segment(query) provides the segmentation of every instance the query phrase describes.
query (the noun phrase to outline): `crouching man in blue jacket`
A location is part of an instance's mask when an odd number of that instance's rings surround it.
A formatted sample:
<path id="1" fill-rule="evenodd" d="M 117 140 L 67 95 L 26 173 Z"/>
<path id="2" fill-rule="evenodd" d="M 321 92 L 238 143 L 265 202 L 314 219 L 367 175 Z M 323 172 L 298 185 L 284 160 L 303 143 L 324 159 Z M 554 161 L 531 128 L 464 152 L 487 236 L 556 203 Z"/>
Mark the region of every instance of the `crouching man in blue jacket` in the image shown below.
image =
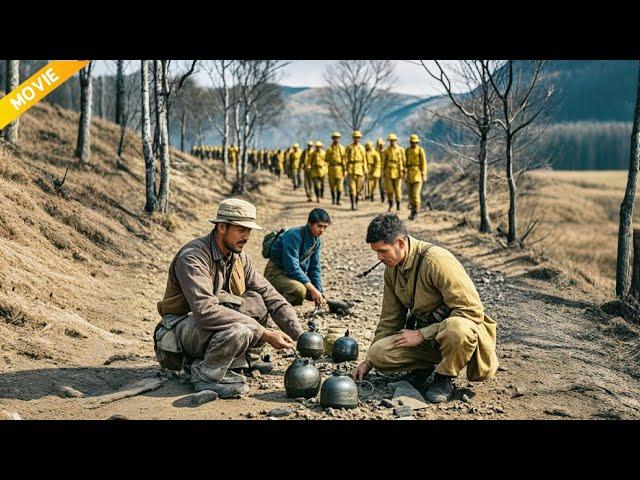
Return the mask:
<path id="1" fill-rule="evenodd" d="M 320 260 L 322 242 L 320 238 L 331 223 L 330 215 L 323 209 L 316 208 L 309 213 L 307 225 L 290 228 L 278 236 L 272 245 L 268 263 L 265 268 L 264 276 L 291 305 L 301 305 L 305 299 L 314 301 L 318 306 L 324 303 L 322 279 L 322 269 Z"/>

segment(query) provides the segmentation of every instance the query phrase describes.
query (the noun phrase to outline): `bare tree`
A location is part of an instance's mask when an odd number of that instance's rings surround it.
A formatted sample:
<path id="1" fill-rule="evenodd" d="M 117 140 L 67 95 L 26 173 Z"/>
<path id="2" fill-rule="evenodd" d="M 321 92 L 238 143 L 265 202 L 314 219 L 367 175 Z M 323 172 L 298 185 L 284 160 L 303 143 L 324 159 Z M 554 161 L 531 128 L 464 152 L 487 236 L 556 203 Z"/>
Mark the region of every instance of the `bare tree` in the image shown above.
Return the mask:
<path id="1" fill-rule="evenodd" d="M 117 60 L 116 88 L 115 109 L 115 124 L 121 125 L 123 120 L 124 108 L 124 88 L 125 90 L 124 81 L 124 60 Z"/>
<path id="2" fill-rule="evenodd" d="M 324 77 L 329 86 L 322 91 L 321 102 L 328 108 L 330 117 L 341 127 L 350 130 L 360 130 L 365 136 L 373 130 L 387 110 L 392 100 L 391 89 L 396 80 L 394 72 L 394 63 L 389 60 L 342 60 L 337 63 L 327 67 Z"/>
<path id="3" fill-rule="evenodd" d="M 631 145 L 627 184 L 623 201 L 621 205 L 618 238 L 616 278 L 616 294 L 620 299 L 628 296 L 631 279 L 632 237 L 633 233 L 632 228 L 633 213 L 638 180 L 638 171 L 640 167 L 640 62 L 638 62 L 639 72 L 634 119 L 631 140 Z M 640 256 L 640 251 L 634 251 L 633 256 Z"/>
<path id="4" fill-rule="evenodd" d="M 90 133 L 92 109 L 92 79 L 91 74 L 93 63 L 92 61 L 79 71 L 81 103 L 80 108 L 80 115 L 75 156 L 79 158 L 84 165 L 90 161 L 90 146 L 91 142 Z"/>
<path id="5" fill-rule="evenodd" d="M 243 60 L 238 62 L 237 67 L 234 71 L 236 82 L 236 88 L 239 101 L 236 105 L 235 114 L 235 120 L 240 151 L 238 161 L 239 184 L 237 189 L 240 194 L 245 192 L 245 179 L 247 168 L 247 150 L 255 133 L 256 128 L 264 117 L 261 111 L 265 110 L 265 106 L 277 101 L 281 94 L 277 81 L 282 69 L 291 62 L 274 60 Z"/>
<path id="6" fill-rule="evenodd" d="M 487 205 L 487 174 L 488 170 L 487 147 L 494 121 L 495 105 L 495 92 L 491 86 L 487 71 L 493 69 L 489 64 L 491 60 L 464 60 L 458 61 L 457 65 L 447 68 L 436 60 L 434 68 L 428 67 L 424 60 L 420 62 L 430 77 L 439 82 L 452 104 L 460 114 L 455 120 L 448 118 L 459 127 L 469 132 L 477 139 L 477 152 L 475 157 L 470 159 L 479 165 L 479 182 L 478 186 L 480 213 L 480 225 L 479 230 L 484 233 L 488 233 L 492 231 Z M 464 94 L 459 94 L 453 91 L 458 83 L 464 87 Z"/>
<path id="7" fill-rule="evenodd" d="M 482 66 L 489 79 L 500 106 L 499 112 L 494 121 L 503 131 L 505 139 L 505 160 L 510 202 L 508 214 L 508 227 L 507 240 L 510 246 L 518 242 L 516 221 L 517 215 L 517 191 L 516 178 L 514 174 L 514 146 L 520 135 L 534 122 L 543 118 L 543 114 L 549 110 L 553 87 L 544 87 L 539 80 L 545 61 L 516 61 L 510 60 L 491 70 L 489 64 Z"/>
<path id="8" fill-rule="evenodd" d="M 20 71 L 20 60 L 6 60 L 6 92 L 7 94 L 19 86 L 20 78 L 19 69 Z M 16 145 L 18 141 L 19 119 L 16 119 L 7 125 L 3 131 L 5 140 Z"/>
<path id="9" fill-rule="evenodd" d="M 160 160 L 160 185 L 157 200 L 157 207 L 160 212 L 165 213 L 168 211 L 169 201 L 169 183 L 170 173 L 169 154 L 168 113 L 166 101 L 167 95 L 167 60 L 154 60 L 155 66 L 155 82 L 154 86 L 157 112 L 158 132 L 158 152 Z"/>
<path id="10" fill-rule="evenodd" d="M 141 60 L 141 109 L 142 113 L 141 126 L 141 135 L 145 165 L 146 185 L 146 197 L 145 212 L 152 213 L 156 205 L 155 184 L 154 159 L 152 147 L 151 133 L 150 110 L 149 79 L 149 60 Z"/>
<path id="11" fill-rule="evenodd" d="M 125 76 L 123 83 L 124 87 L 123 99 L 124 98 L 121 115 L 120 133 L 120 137 L 117 151 L 118 157 L 121 157 L 125 147 L 126 132 L 128 127 L 133 124 L 134 119 L 138 117 L 141 107 L 140 102 L 141 98 L 134 93 L 139 91 L 137 83 L 141 80 L 141 76 L 135 75 Z"/>
<path id="12" fill-rule="evenodd" d="M 223 155 L 223 175 L 225 179 L 227 178 L 228 164 L 228 154 L 227 147 L 229 143 L 230 129 L 230 118 L 232 111 L 235 107 L 233 104 L 230 92 L 230 86 L 233 76 L 234 60 L 212 60 L 204 63 L 204 68 L 211 80 L 212 86 L 217 96 L 218 101 L 214 103 L 214 107 L 211 114 L 211 121 L 221 137 L 221 143 Z"/>

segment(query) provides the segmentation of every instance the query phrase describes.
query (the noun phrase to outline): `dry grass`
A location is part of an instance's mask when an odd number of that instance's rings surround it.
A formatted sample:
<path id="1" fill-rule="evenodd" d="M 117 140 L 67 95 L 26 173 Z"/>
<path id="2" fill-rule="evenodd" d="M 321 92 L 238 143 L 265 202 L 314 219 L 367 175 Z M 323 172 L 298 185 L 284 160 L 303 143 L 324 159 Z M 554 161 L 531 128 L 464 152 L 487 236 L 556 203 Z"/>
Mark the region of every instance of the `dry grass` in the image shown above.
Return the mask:
<path id="1" fill-rule="evenodd" d="M 612 297 L 615 285 L 615 269 L 619 210 L 626 184 L 626 171 L 563 171 L 539 170 L 529 172 L 520 186 L 518 228 L 520 234 L 526 227 L 530 217 L 542 219 L 540 225 L 528 239 L 530 256 L 546 268 L 561 272 L 563 277 L 604 299 Z M 441 182 L 429 191 L 434 197 L 434 203 L 441 208 L 450 206 L 463 213 L 473 228 L 477 226 L 479 211 L 477 205 L 476 180 L 472 177 L 463 178 L 441 167 L 446 173 L 438 173 Z M 499 226 L 506 230 L 507 222 L 508 196 L 504 179 L 493 177 L 490 183 L 489 201 L 490 215 L 495 227 Z M 634 222 L 640 222 L 640 198 L 635 209 Z"/>
<path id="2" fill-rule="evenodd" d="M 5 368 L 33 367 L 34 358 L 50 362 L 68 361 L 92 364 L 117 353 L 125 345 L 134 344 L 140 349 L 148 348 L 149 331 L 156 316 L 155 302 L 161 298 L 166 278 L 167 253 L 180 245 L 185 238 L 203 234 L 211 226 L 201 218 L 211 218 L 217 202 L 230 187 L 210 164 L 173 150 L 171 156 L 171 213 L 148 215 L 144 212 L 144 167 L 138 135 L 131 134 L 122 158 L 117 157 L 116 150 L 119 138 L 119 126 L 95 118 L 92 125 L 92 158 L 89 166 L 80 166 L 73 155 L 77 132 L 78 113 L 39 103 L 20 119 L 20 146 L 14 147 L 0 141 L 0 372 Z M 68 167 L 67 177 L 62 190 L 54 188 L 54 179 L 61 179 Z"/>

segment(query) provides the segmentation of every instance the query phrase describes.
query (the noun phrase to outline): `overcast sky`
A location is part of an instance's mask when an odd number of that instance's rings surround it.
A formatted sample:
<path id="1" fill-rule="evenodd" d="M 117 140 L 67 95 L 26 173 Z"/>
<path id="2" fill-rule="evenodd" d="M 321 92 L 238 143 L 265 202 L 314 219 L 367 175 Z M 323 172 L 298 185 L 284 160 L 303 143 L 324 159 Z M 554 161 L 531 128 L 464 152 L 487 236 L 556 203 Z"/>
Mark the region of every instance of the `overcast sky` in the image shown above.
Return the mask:
<path id="1" fill-rule="evenodd" d="M 393 91 L 424 97 L 439 93 L 433 80 L 428 79 L 423 67 L 409 61 L 395 60 L 395 72 L 398 79 Z M 317 87 L 325 85 L 323 74 L 328 64 L 335 63 L 337 60 L 294 60 L 286 69 L 284 76 L 281 81 L 282 85 L 301 87 Z M 110 74 L 115 74 L 115 66 L 113 61 L 96 61 L 95 75 Z M 139 67 L 139 61 L 128 61 L 129 66 L 128 71 L 136 71 Z M 200 75 L 201 81 L 206 82 L 206 76 Z"/>

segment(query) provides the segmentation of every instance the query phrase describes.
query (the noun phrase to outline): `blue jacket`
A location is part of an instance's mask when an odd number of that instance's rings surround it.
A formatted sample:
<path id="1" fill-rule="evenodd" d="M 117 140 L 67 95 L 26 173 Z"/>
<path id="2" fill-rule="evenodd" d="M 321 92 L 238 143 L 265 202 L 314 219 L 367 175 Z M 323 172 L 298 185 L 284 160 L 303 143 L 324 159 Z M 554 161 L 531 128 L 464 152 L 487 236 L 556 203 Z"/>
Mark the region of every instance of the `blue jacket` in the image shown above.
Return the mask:
<path id="1" fill-rule="evenodd" d="M 278 267 L 283 268 L 287 276 L 304 284 L 310 282 L 321 292 L 323 292 L 321 273 L 320 253 L 322 244 L 321 239 L 313 236 L 308 225 L 300 227 L 294 227 L 287 230 L 278 237 L 273 244 L 271 250 L 270 258 Z M 300 263 L 300 258 L 305 256 L 316 242 L 318 242 L 317 247 L 311 255 Z"/>

